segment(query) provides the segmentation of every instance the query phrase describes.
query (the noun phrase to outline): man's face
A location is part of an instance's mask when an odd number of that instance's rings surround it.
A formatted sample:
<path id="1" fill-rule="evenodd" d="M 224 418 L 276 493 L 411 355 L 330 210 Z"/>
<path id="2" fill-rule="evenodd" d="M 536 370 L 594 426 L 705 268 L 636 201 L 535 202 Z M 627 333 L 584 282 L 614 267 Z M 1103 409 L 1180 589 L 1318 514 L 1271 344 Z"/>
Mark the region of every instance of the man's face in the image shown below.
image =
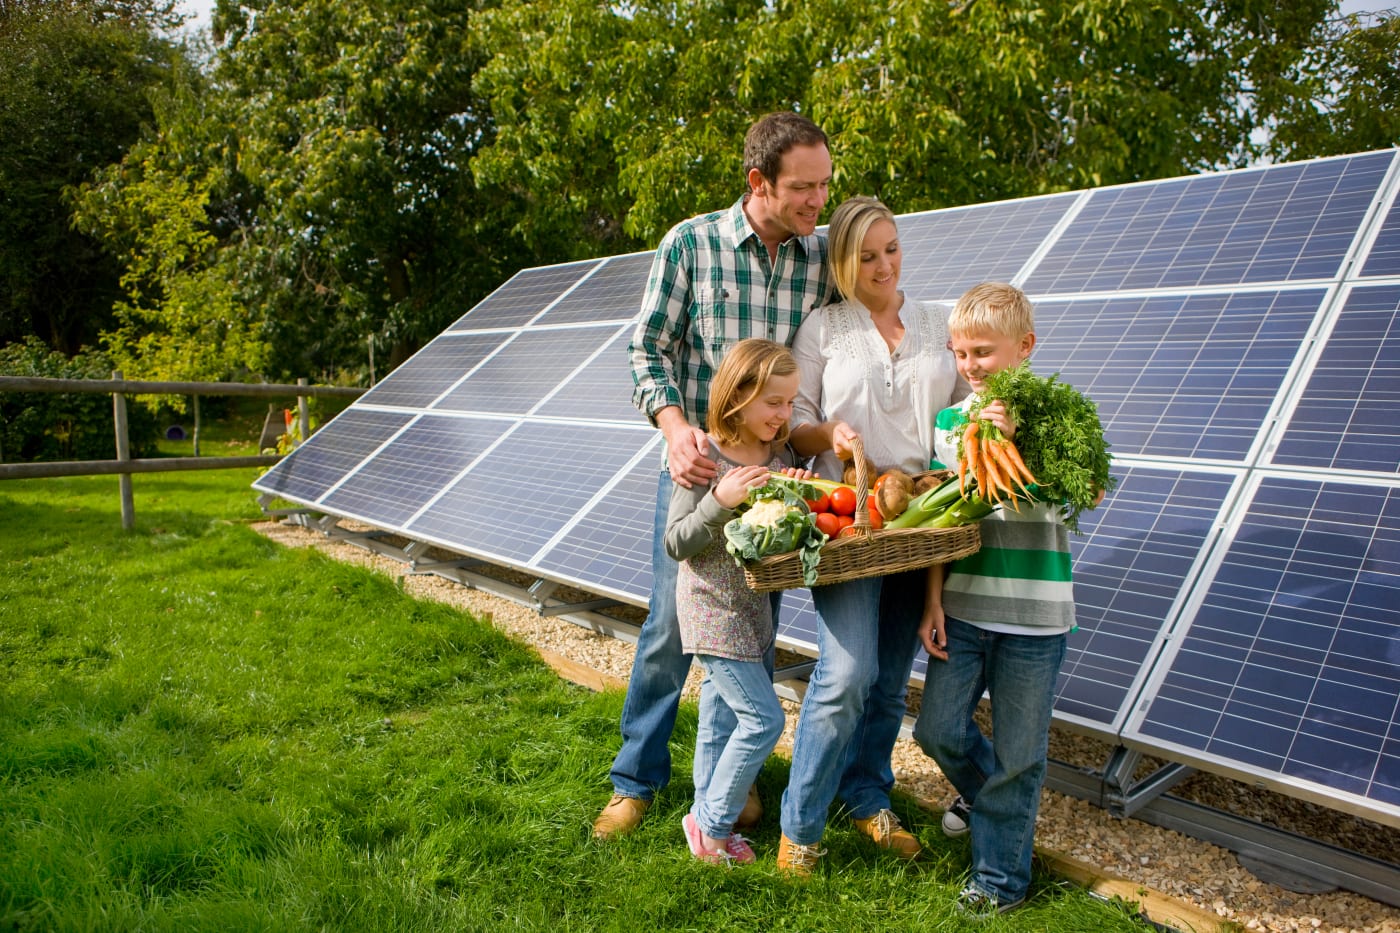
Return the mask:
<path id="1" fill-rule="evenodd" d="M 794 146 L 781 157 L 777 180 L 771 182 L 756 171 L 752 173 L 751 184 L 757 179 L 756 198 L 751 200 L 762 215 L 759 219 L 775 231 L 802 236 L 813 234 L 829 195 L 829 186 L 833 172 L 830 154 L 824 144 Z"/>

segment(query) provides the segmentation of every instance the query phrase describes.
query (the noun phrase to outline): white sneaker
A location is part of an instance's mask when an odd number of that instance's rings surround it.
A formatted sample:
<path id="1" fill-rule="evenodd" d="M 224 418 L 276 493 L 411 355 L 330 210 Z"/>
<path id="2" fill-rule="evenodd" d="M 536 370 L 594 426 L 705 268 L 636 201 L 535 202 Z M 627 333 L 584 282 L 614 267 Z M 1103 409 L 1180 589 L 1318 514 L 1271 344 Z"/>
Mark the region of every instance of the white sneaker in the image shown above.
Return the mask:
<path id="1" fill-rule="evenodd" d="M 971 805 L 960 794 L 949 804 L 942 817 L 941 825 L 944 835 L 950 837 L 958 837 L 966 834 L 969 830 Z"/>

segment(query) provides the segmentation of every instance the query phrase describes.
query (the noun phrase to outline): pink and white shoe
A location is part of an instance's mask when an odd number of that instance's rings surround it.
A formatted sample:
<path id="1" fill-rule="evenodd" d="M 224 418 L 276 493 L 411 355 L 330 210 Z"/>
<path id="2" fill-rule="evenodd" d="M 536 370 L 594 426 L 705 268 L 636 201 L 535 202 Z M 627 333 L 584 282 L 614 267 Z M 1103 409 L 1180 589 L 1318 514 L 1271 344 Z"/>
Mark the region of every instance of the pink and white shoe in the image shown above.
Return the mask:
<path id="1" fill-rule="evenodd" d="M 688 812 L 683 818 L 682 824 L 690 850 L 695 858 L 699 860 L 716 864 L 725 864 L 735 858 L 727 844 L 725 852 L 714 852 L 705 848 L 701 832 L 692 814 Z M 750 848 L 749 852 L 751 859 L 753 854 Z"/>
<path id="2" fill-rule="evenodd" d="M 756 855 L 746 839 L 737 833 L 733 833 L 726 839 L 726 851 L 734 862 L 742 864 L 752 863 L 756 861 Z"/>

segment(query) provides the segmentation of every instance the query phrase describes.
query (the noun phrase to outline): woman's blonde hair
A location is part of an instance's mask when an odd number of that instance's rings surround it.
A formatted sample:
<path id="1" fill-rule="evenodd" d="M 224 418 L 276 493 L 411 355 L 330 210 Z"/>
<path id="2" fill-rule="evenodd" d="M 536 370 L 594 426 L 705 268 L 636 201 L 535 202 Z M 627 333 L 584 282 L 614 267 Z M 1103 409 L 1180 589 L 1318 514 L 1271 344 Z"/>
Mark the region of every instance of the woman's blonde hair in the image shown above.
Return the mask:
<path id="1" fill-rule="evenodd" d="M 772 377 L 795 375 L 798 370 L 795 359 L 787 348 L 776 342 L 760 338 L 750 338 L 739 341 L 725 354 L 711 383 L 707 431 L 723 444 L 739 443 L 742 409 L 762 394 Z M 784 443 L 787 439 L 790 425 L 784 425 L 773 443 Z"/>
<path id="2" fill-rule="evenodd" d="M 949 316 L 948 327 L 951 334 L 967 334 L 979 331 L 989 331 L 1016 340 L 1034 331 L 1034 313 L 1032 304 L 1021 289 L 1005 283 L 985 282 L 968 289 L 958 300 Z"/>
<path id="3" fill-rule="evenodd" d="M 851 298 L 860 272 L 862 243 L 870 228 L 879 220 L 887 220 L 895 225 L 895 218 L 891 210 L 873 196 L 853 196 L 840 204 L 833 213 L 829 224 L 828 235 L 829 264 L 832 276 L 838 289 L 845 298 Z"/>

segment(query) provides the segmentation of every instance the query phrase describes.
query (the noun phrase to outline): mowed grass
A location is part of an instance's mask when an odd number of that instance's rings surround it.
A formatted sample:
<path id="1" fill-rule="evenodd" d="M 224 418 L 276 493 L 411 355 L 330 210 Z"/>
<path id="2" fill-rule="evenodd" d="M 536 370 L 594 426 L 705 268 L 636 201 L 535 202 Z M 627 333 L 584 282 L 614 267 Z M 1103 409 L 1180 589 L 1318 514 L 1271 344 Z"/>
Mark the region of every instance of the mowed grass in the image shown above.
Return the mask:
<path id="1" fill-rule="evenodd" d="M 608 796 L 607 771 L 617 744 L 621 693 L 596 694 L 561 680 L 529 650 L 459 610 L 409 597 L 386 576 L 271 543 L 247 526 L 259 516 L 248 470 L 135 476 L 136 529 L 121 531 L 116 477 L 4 482 L 0 493 L 0 930 L 112 931 L 833 930 L 958 930 L 966 926 L 950 907 L 967 869 L 967 846 L 940 837 L 935 816 L 901 800 L 900 813 L 928 845 L 927 858 L 912 866 L 878 854 L 834 814 L 822 869 L 809 883 L 791 882 L 772 868 L 779 832 L 776 813 L 787 765 L 775 757 L 761 781 L 770 811 L 754 836 L 760 864 L 729 871 L 693 861 L 678 825 L 689 804 L 695 709 L 684 707 L 674 743 L 676 775 L 638 834 L 603 845 L 590 839 L 591 820 Z M 1144 930 L 1132 911 L 1038 874 L 1030 906 L 985 925 L 988 930 Z"/>

